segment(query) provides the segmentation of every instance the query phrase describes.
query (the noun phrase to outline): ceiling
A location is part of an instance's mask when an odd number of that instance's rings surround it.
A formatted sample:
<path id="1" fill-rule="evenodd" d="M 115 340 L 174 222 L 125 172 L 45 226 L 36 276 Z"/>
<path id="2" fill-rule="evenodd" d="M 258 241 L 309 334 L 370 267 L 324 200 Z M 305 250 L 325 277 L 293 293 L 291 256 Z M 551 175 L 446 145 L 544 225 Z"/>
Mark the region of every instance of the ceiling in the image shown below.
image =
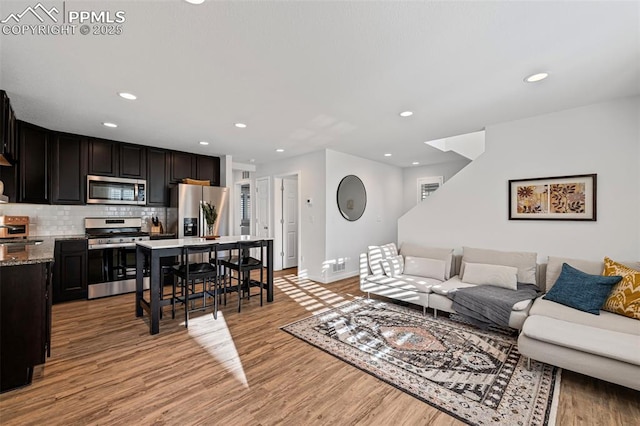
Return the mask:
<path id="1" fill-rule="evenodd" d="M 121 35 L 69 35 L 0 35 L 0 85 L 10 96 L 18 118 L 51 129 L 212 155 L 232 155 L 235 162 L 264 163 L 327 148 L 406 168 L 415 160 L 428 165 L 460 158 L 454 152 L 443 153 L 422 142 L 479 130 L 485 126 L 640 93 L 640 2 L 587 1 L 497 2 L 234 1 L 210 1 L 198 6 L 175 0 L 171 1 L 44 1 L 45 7 L 55 5 L 61 10 L 125 11 Z M 38 2 L 0 2 L 0 20 Z M 536 84 L 522 82 L 525 76 L 545 70 L 551 77 Z M 129 102 L 116 95 L 121 91 L 135 93 L 139 99 Z M 101 123 L 107 121 L 119 124 L 117 129 L 106 129 Z M 413 110 L 414 116 L 401 118 L 400 111 Z M 39 23 L 30 16 L 24 16 L 22 23 Z M 248 124 L 244 130 L 233 127 L 236 121 Z"/>

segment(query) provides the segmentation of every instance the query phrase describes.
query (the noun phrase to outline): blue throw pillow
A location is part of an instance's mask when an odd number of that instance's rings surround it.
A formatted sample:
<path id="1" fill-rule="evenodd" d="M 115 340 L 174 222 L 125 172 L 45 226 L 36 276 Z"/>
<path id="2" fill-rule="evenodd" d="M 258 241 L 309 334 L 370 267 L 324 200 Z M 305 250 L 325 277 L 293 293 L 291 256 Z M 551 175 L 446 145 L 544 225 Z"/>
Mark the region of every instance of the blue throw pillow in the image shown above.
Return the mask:
<path id="1" fill-rule="evenodd" d="M 552 301 L 586 312 L 598 315 L 614 285 L 618 283 L 622 278 L 621 276 L 605 276 L 588 274 L 572 267 L 566 263 L 563 263 L 561 274 L 553 286 L 543 298 Z"/>

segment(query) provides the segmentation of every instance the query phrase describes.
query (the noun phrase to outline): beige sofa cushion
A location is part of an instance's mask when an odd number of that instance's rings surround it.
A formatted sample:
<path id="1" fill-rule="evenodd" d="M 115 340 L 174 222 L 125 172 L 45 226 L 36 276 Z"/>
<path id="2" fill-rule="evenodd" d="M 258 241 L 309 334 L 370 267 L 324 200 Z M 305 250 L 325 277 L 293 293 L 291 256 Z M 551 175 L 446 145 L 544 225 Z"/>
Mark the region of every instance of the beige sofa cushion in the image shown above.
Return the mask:
<path id="1" fill-rule="evenodd" d="M 389 257 L 381 261 L 381 264 L 383 268 L 385 275 L 392 277 L 394 277 L 402 274 L 404 270 L 404 258 L 400 255 Z"/>
<path id="2" fill-rule="evenodd" d="M 366 277 L 366 280 L 371 283 L 382 285 L 387 287 L 423 293 L 431 293 L 433 287 L 442 283 L 441 281 L 429 278 L 407 275 L 399 275 L 394 277 L 390 277 L 385 275 L 374 275 Z"/>
<path id="3" fill-rule="evenodd" d="M 452 291 L 462 288 L 474 287 L 477 285 L 466 283 L 461 281 L 459 276 L 454 276 L 448 280 L 439 284 L 435 285 L 431 288 L 431 291 L 437 294 L 443 295 L 445 296 Z"/>
<path id="4" fill-rule="evenodd" d="M 626 333 L 608 330 L 553 318 L 533 314 L 526 319 L 522 331 L 527 337 L 549 343 L 629 363 L 640 366 L 640 335 L 630 335 Z"/>
<path id="5" fill-rule="evenodd" d="M 637 320 L 600 310 L 600 315 L 593 315 L 589 313 L 581 311 L 541 298 L 536 299 L 530 311 L 530 315 L 537 315 L 549 317 L 587 326 L 613 331 L 635 335 L 640 335 L 640 327 Z"/>
<path id="6" fill-rule="evenodd" d="M 549 256 L 546 272 L 546 291 L 548 292 L 553 286 L 557 280 L 562 270 L 563 263 L 566 263 L 579 270 L 588 274 L 597 275 L 601 275 L 604 268 L 604 262 L 591 261 L 579 259 Z"/>
<path id="7" fill-rule="evenodd" d="M 480 263 L 516 267 L 518 270 L 518 282 L 523 283 L 536 284 L 536 268 L 537 254 L 533 252 L 523 252 L 503 251 L 465 247 L 463 247 L 463 255 L 460 275 L 464 282 L 464 277 L 465 263 Z"/>
<path id="8" fill-rule="evenodd" d="M 442 260 L 410 256 L 405 256 L 404 261 L 404 273 L 410 275 L 425 277 L 436 279 L 443 281 L 445 280 L 446 270 L 447 265 L 446 261 Z"/>
<path id="9" fill-rule="evenodd" d="M 384 273 L 383 267 L 381 262 L 385 259 L 393 257 L 398 255 L 398 251 L 395 243 L 390 243 L 380 246 L 368 246 L 368 259 L 369 267 L 373 275 L 383 275 Z"/>
<path id="10" fill-rule="evenodd" d="M 433 259 L 446 261 L 445 275 L 445 279 L 449 279 L 451 275 L 453 253 L 453 249 L 429 247 L 422 246 L 412 243 L 403 243 L 400 249 L 400 253 L 404 256 L 410 256 Z"/>
<path id="11" fill-rule="evenodd" d="M 465 269 L 464 282 L 480 285 L 492 285 L 513 290 L 517 290 L 517 275 L 518 269 L 510 266 L 477 263 L 465 262 Z"/>

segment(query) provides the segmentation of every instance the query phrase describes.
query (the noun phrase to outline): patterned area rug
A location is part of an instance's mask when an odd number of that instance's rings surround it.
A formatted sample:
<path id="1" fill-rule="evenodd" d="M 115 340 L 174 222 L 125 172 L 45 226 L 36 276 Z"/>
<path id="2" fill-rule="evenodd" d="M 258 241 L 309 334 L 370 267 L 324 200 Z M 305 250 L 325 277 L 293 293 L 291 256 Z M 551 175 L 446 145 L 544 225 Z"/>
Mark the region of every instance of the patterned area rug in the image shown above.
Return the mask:
<path id="1" fill-rule="evenodd" d="M 408 308 L 372 299 L 359 299 L 342 306 L 282 327 L 287 332 L 463 421 L 472 425 L 554 425 L 557 406 L 553 401 L 560 385 L 560 370 L 552 366 L 532 361 L 531 370 L 527 370 L 525 359 L 517 352 L 516 337 L 490 331 L 485 331 L 443 318 L 435 319 Z"/>

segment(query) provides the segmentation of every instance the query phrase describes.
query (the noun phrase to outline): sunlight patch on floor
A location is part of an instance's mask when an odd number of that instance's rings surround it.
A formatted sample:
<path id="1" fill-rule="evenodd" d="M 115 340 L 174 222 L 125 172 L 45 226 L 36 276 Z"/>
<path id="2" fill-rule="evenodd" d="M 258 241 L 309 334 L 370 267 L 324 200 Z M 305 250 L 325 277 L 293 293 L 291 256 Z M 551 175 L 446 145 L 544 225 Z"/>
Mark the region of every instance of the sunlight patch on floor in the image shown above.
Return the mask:
<path id="1" fill-rule="evenodd" d="M 307 310 L 317 314 L 322 313 L 345 304 L 350 301 L 331 291 L 324 286 L 316 283 L 303 276 L 290 274 L 274 279 L 274 285 L 280 290 Z"/>
<path id="2" fill-rule="evenodd" d="M 224 366 L 227 371 L 231 372 L 234 376 L 245 388 L 249 388 L 248 382 L 241 361 L 222 312 L 218 312 L 217 319 L 214 319 L 212 314 L 209 314 L 189 319 L 188 335 L 191 337 L 217 361 Z"/>

